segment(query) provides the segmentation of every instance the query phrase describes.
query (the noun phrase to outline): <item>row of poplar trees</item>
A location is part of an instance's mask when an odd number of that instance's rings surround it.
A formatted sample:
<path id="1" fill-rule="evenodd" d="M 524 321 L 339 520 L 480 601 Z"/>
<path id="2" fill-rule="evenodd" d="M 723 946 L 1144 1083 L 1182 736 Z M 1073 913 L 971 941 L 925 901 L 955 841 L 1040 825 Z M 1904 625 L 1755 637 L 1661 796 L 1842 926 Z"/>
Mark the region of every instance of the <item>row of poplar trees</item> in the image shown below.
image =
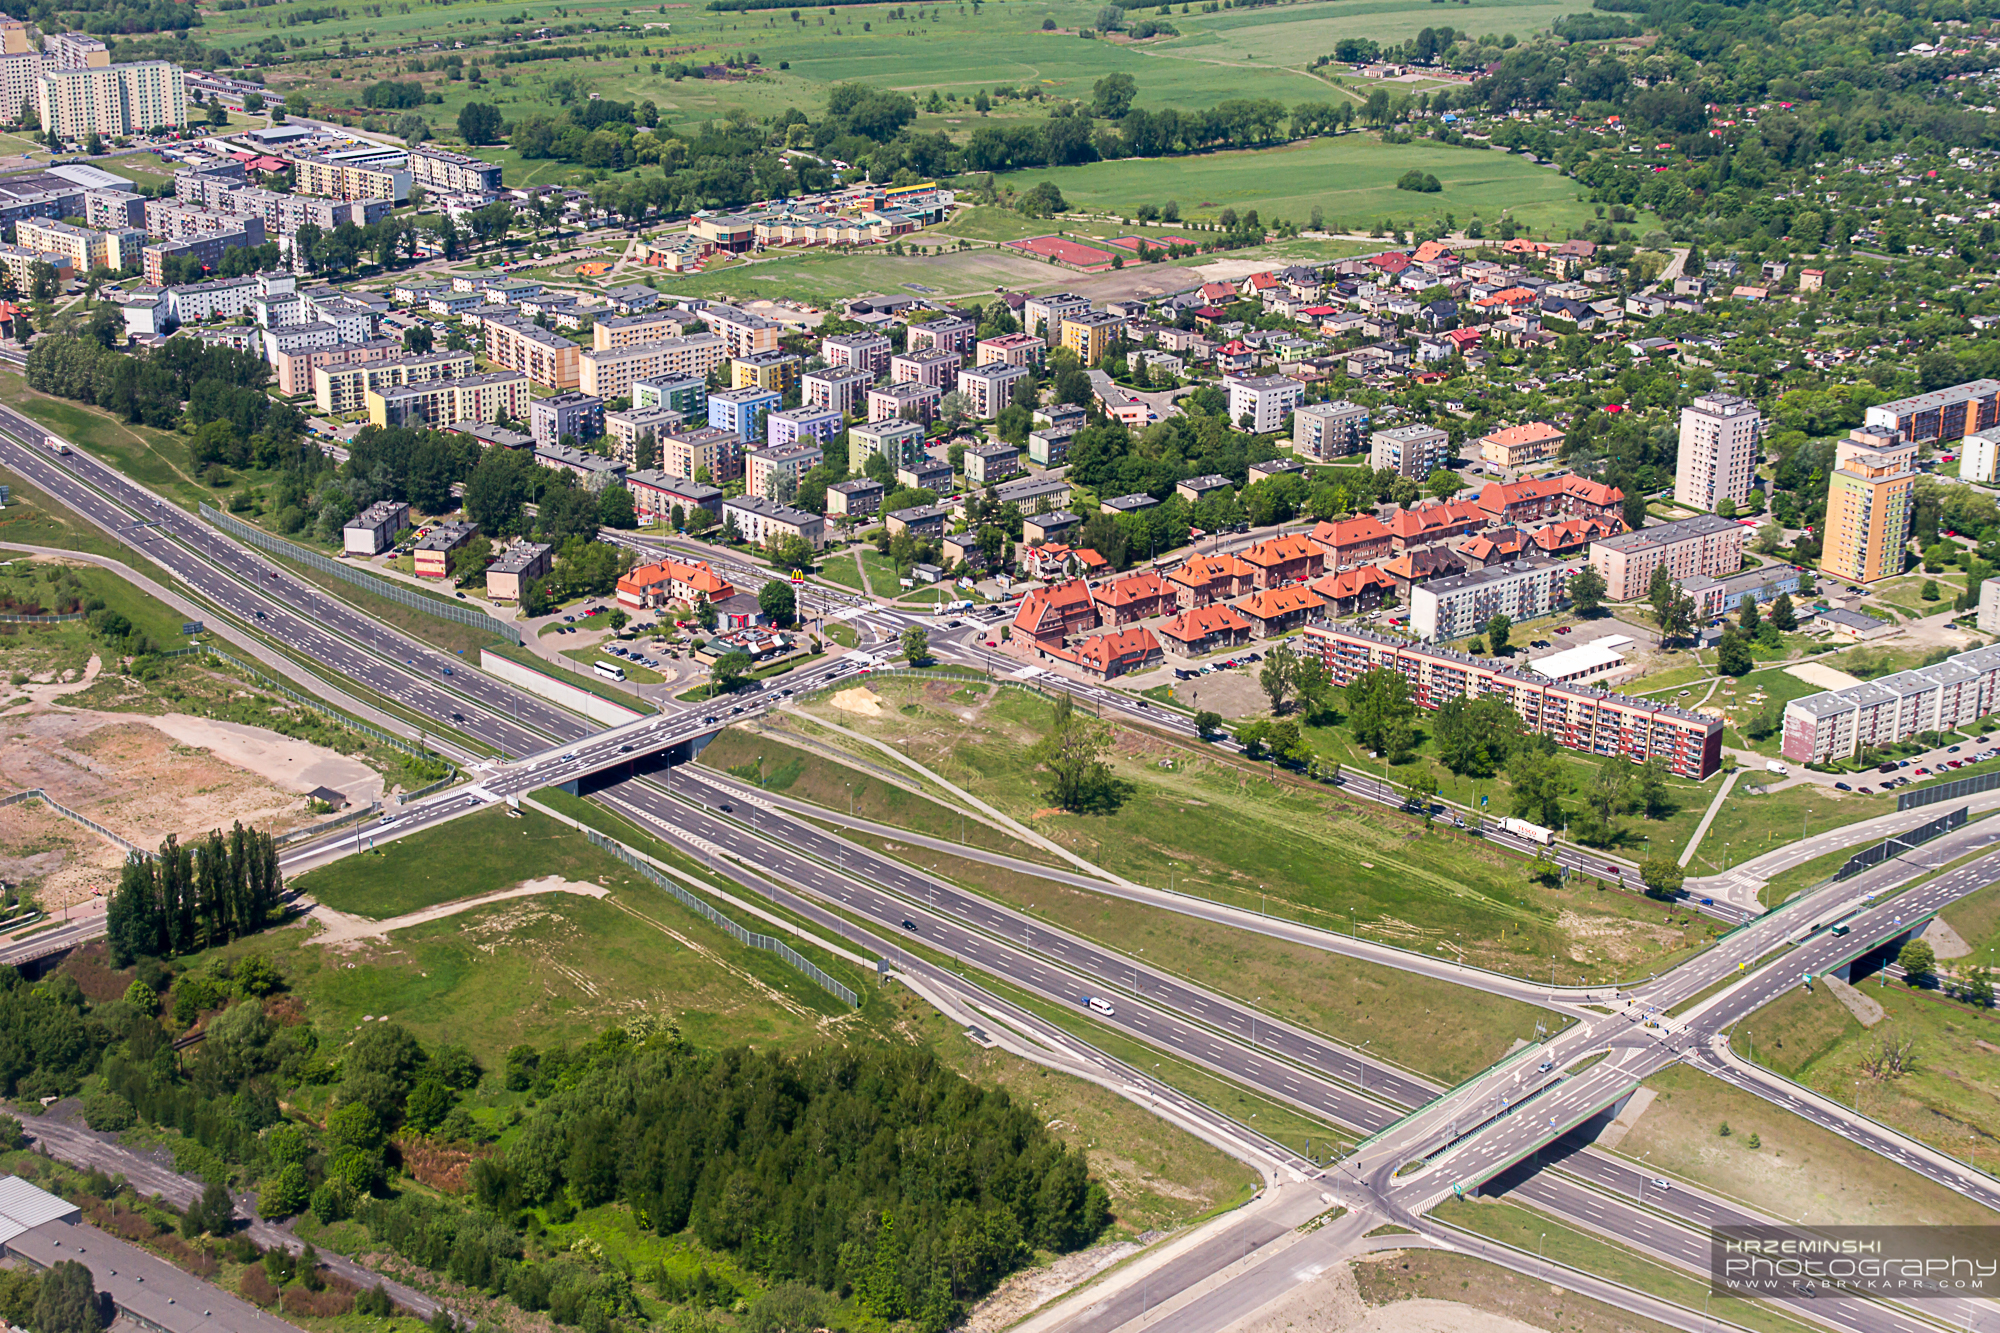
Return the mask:
<path id="1" fill-rule="evenodd" d="M 268 833 L 246 829 L 238 821 L 226 838 L 218 829 L 199 842 L 184 847 L 170 834 L 154 857 L 129 856 L 107 914 L 107 932 L 114 965 L 124 967 L 140 957 L 168 957 L 219 945 L 261 929 L 276 913 L 282 885 L 275 844 Z"/>

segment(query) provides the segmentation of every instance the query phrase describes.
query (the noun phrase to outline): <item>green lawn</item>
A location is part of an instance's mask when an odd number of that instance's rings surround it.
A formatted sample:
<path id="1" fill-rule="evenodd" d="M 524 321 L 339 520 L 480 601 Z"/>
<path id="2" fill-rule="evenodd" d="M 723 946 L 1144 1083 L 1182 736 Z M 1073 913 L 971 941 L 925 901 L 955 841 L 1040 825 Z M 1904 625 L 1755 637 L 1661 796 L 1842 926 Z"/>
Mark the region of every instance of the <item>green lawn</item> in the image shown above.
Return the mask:
<path id="1" fill-rule="evenodd" d="M 1566 959 L 1564 972 L 1600 978 L 1652 971 L 1706 938 L 1702 924 L 1664 919 L 1659 905 L 1636 894 L 1530 886 L 1521 859 L 1475 838 L 1441 828 L 1425 831 L 1415 818 L 1347 798 L 1336 788 L 1281 775 L 1206 747 L 1119 727 L 1112 732 L 1112 766 L 1123 796 L 1098 814 L 1054 811 L 1030 765 L 1026 750 L 1046 726 L 1047 704 L 1025 691 L 976 686 L 970 703 L 958 683 L 886 681 L 874 686 L 879 715 L 854 712 L 872 687 L 857 687 L 807 703 L 812 713 L 909 751 L 913 758 L 1097 863 L 1142 883 L 1179 888 L 1336 930 L 1356 929 L 1388 942 L 1432 953 L 1463 948 L 1475 963 L 1523 976 L 1547 969 L 1551 953 Z M 828 742 L 882 765 L 885 756 L 831 735 Z"/>
<path id="2" fill-rule="evenodd" d="M 842 551 L 828 556 L 822 563 L 817 573 L 818 578 L 827 582 L 864 592 L 869 591 L 859 566 L 851 553 Z"/>
<path id="3" fill-rule="evenodd" d="M 612 656 L 598 648 L 576 648 L 563 650 L 562 655 L 578 664 L 581 674 L 587 672 L 594 675 L 595 662 L 603 661 L 621 669 L 630 682 L 642 684 L 659 684 L 666 678 L 656 671 L 635 665 Z"/>
<path id="4" fill-rule="evenodd" d="M 291 881 L 299 891 L 334 909 L 372 919 L 386 919 L 445 902 L 474 897 L 547 875 L 585 879 L 594 850 L 570 829 L 530 810 L 513 819 L 498 806 L 435 828 L 383 843 L 374 851 L 341 859 Z"/>

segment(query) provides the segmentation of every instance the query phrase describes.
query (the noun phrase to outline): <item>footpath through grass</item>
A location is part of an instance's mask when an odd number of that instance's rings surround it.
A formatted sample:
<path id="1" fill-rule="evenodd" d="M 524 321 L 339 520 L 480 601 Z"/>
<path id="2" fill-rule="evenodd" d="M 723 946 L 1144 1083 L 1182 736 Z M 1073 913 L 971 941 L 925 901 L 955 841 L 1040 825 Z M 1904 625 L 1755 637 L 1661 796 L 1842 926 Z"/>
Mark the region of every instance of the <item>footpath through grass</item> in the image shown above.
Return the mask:
<path id="1" fill-rule="evenodd" d="M 580 879 L 601 857 L 579 833 L 532 811 L 523 811 L 520 818 L 509 818 L 505 807 L 496 806 L 336 861 L 291 880 L 291 886 L 330 908 L 376 921 L 508 888 L 523 881 L 550 875 Z M 361 842 L 368 844 L 368 828 L 362 828 Z"/>

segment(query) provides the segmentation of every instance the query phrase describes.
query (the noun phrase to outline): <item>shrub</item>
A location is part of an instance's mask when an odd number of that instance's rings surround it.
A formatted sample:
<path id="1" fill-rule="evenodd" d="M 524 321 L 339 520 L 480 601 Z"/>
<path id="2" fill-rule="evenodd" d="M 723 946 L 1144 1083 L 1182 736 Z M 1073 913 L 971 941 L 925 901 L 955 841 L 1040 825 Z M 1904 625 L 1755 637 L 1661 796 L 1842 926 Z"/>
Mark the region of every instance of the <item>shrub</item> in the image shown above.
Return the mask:
<path id="1" fill-rule="evenodd" d="M 267 1309 L 279 1300 L 280 1292 L 261 1266 L 250 1266 L 243 1271 L 238 1284 L 240 1294 L 253 1303 Z"/>
<path id="2" fill-rule="evenodd" d="M 100 1132 L 117 1132 L 131 1127 L 135 1118 L 132 1104 L 119 1094 L 101 1091 L 93 1094 L 84 1101 L 83 1110 L 85 1121 L 92 1130 Z"/>
<path id="3" fill-rule="evenodd" d="M 1396 188 L 1400 190 L 1427 193 L 1441 192 L 1441 183 L 1435 175 L 1412 168 L 1397 179 Z"/>

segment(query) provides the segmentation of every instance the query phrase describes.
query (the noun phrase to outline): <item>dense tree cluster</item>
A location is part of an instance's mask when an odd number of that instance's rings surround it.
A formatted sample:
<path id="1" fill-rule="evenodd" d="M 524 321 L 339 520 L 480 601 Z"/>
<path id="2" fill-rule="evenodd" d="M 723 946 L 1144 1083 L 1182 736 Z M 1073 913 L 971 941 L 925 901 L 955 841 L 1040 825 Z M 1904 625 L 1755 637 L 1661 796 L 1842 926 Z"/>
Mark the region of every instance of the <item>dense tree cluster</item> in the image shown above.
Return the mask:
<path id="1" fill-rule="evenodd" d="M 239 821 L 226 839 L 218 829 L 190 848 L 170 834 L 154 857 L 129 856 L 107 911 L 106 932 L 115 965 L 124 966 L 141 957 L 163 958 L 213 947 L 262 929 L 274 917 L 282 887 L 275 846 L 269 834 L 245 829 Z"/>

